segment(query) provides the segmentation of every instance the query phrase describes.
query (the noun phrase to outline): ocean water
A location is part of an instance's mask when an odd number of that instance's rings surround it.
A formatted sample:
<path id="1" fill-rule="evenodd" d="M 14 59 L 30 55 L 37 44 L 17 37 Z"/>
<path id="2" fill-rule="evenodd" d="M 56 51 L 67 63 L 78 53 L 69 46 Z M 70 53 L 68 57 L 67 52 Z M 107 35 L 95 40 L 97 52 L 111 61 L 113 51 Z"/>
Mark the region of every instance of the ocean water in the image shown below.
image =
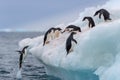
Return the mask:
<path id="1" fill-rule="evenodd" d="M 25 32 L 21 33 L 13 32 L 0 32 L 0 80 L 17 80 L 16 77 L 16 76 L 18 69 L 19 55 L 16 51 L 15 53 L 15 50 L 18 50 L 18 42 L 23 39 L 28 37 L 31 38 L 38 36 L 39 36 L 44 33 L 34 32 Z M 52 76 L 47 75 L 45 69 L 44 65 L 39 62 L 34 56 L 30 55 L 28 55 L 23 64 L 22 75 L 23 76 L 22 80 L 61 80 L 57 78 Z"/>

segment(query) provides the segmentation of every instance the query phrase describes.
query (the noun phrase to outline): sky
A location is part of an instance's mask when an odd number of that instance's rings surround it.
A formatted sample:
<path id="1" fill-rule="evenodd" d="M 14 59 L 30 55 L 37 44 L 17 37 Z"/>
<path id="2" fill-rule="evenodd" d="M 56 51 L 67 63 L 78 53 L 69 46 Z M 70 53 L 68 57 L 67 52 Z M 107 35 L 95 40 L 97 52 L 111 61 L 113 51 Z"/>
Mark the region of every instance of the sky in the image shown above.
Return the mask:
<path id="1" fill-rule="evenodd" d="M 98 5 L 103 4 L 108 0 L 0 0 L 0 31 L 19 31 L 40 31 L 50 27 L 53 27 L 59 24 L 72 22 L 78 18 L 80 12 L 84 10 L 84 8 Z"/>

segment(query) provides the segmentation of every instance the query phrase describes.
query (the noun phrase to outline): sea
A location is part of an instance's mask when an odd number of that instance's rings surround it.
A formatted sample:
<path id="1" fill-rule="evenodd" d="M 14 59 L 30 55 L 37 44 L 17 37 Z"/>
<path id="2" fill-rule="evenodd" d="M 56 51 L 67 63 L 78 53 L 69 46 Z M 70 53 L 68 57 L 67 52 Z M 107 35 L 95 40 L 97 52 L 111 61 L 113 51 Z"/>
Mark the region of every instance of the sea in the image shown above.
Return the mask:
<path id="1" fill-rule="evenodd" d="M 33 38 L 39 36 L 40 36 L 44 33 L 38 32 L 0 32 L 0 80 L 17 80 L 16 75 L 18 71 L 19 61 L 19 54 L 15 51 L 19 49 L 18 43 L 20 43 L 18 42 L 25 38 Z M 60 80 L 60 79 L 53 76 L 47 75 L 44 65 L 38 61 L 35 57 L 30 54 L 26 57 L 26 58 L 24 62 L 22 68 L 23 66 L 22 71 L 22 79 L 20 80 Z"/>

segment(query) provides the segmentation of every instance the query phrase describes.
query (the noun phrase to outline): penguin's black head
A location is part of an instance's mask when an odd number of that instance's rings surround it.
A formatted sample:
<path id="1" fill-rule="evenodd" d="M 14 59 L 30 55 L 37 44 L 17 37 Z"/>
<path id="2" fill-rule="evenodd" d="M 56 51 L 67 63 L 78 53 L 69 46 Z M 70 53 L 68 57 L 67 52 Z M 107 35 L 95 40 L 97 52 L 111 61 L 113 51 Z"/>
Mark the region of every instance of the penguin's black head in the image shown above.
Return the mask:
<path id="1" fill-rule="evenodd" d="M 57 29 L 53 27 L 51 28 L 50 28 L 47 32 L 51 33 L 49 32 L 54 31 Z"/>
<path id="2" fill-rule="evenodd" d="M 84 17 L 82 21 L 85 21 L 86 17 Z"/>
<path id="3" fill-rule="evenodd" d="M 98 13 L 100 13 L 99 9 L 98 11 L 95 12 L 94 16 L 98 15 Z"/>
<path id="4" fill-rule="evenodd" d="M 59 28 L 55 28 L 60 31 L 63 29 Z"/>
<path id="5" fill-rule="evenodd" d="M 30 46 L 25 46 L 24 49 L 28 48 Z"/>

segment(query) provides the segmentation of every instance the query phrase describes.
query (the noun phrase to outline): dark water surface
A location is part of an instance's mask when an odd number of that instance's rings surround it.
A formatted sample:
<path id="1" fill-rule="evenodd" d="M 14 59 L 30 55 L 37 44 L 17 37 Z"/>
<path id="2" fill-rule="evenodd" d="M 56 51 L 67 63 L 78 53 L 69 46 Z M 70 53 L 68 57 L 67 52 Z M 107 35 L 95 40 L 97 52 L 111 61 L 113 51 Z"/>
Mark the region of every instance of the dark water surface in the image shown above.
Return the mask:
<path id="1" fill-rule="evenodd" d="M 16 76 L 18 69 L 18 64 L 19 54 L 14 51 L 17 50 L 18 50 L 18 42 L 23 39 L 26 38 L 32 38 L 38 36 L 39 36 L 44 33 L 36 32 L 25 32 L 21 33 L 11 32 L 0 32 L 0 80 L 17 80 L 16 77 Z M 55 78 L 47 75 L 45 71 L 44 65 L 39 62 L 34 56 L 30 55 L 28 55 L 23 65 L 23 68 L 22 73 L 23 79 L 21 80 L 59 80 Z"/>

